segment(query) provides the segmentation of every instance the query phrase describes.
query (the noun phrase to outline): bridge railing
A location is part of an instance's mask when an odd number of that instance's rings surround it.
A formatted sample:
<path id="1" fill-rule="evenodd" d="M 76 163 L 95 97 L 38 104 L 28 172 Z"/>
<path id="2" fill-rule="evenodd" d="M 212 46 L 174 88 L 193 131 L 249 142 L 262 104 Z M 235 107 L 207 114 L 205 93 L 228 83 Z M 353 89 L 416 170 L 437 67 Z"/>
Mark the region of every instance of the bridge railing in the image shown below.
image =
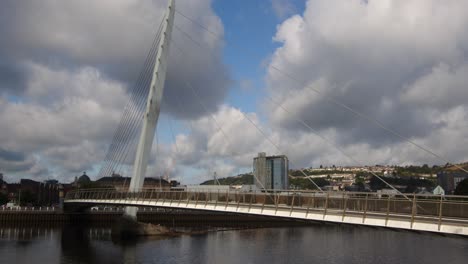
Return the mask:
<path id="1" fill-rule="evenodd" d="M 166 206 L 194 203 L 198 205 L 207 205 L 226 206 L 231 205 L 268 208 L 295 210 L 302 210 L 307 213 L 317 211 L 346 215 L 351 214 L 360 214 L 364 217 L 371 214 L 386 217 L 402 217 L 411 218 L 411 220 L 428 218 L 437 219 L 468 220 L 468 196 L 445 196 L 412 194 L 398 195 L 387 195 L 375 193 L 349 192 L 288 191 L 276 190 L 245 192 L 233 190 L 180 191 L 152 189 L 143 189 L 137 192 L 120 191 L 113 189 L 79 189 L 68 192 L 65 201 L 94 201 L 95 203 L 109 201 L 132 201 L 136 204 L 144 205 L 145 202 L 154 201 L 162 201 Z"/>

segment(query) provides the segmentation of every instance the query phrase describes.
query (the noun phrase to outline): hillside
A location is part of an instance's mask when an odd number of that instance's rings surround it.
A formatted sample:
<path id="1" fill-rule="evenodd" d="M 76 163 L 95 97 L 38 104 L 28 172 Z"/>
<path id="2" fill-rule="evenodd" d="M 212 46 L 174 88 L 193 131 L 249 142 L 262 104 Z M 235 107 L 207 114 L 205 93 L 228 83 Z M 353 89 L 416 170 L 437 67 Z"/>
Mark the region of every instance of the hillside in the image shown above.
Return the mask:
<path id="1" fill-rule="evenodd" d="M 250 173 L 245 173 L 247 174 L 242 174 L 235 176 L 224 178 L 219 178 L 218 180 L 221 185 L 249 185 L 254 184 L 253 175 Z M 214 180 L 209 180 L 199 184 L 202 185 L 215 185 Z"/>

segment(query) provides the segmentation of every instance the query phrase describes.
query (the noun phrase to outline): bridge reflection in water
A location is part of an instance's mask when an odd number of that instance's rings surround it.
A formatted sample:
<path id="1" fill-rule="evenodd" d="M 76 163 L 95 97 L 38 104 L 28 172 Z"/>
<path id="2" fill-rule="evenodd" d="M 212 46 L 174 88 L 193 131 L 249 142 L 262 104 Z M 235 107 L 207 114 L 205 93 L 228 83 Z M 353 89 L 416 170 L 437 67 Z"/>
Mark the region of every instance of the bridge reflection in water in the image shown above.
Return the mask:
<path id="1" fill-rule="evenodd" d="M 406 195 L 382 195 L 375 193 L 341 192 L 289 191 L 264 191 L 250 192 L 228 191 L 198 191 L 194 192 L 180 191 L 165 191 L 154 189 L 143 189 L 137 192 L 124 192 L 111 189 L 82 189 L 68 192 L 64 201 L 67 206 L 72 205 L 91 206 L 97 204 L 105 205 L 144 206 L 180 209 L 202 210 L 231 213 L 258 215 L 295 219 L 376 226 L 453 234 L 468 235 L 468 196 L 445 196 L 404 194 Z"/>

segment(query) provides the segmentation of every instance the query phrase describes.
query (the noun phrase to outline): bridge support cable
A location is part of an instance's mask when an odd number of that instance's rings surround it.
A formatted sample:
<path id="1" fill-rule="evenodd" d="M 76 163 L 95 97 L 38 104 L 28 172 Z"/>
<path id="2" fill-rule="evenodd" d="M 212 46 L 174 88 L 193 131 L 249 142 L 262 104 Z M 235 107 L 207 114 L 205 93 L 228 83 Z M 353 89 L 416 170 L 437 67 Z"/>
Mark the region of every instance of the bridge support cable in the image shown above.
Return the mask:
<path id="1" fill-rule="evenodd" d="M 340 152 L 354 162 L 362 164 L 347 154 L 338 146 L 319 134 L 307 124 L 302 120 L 294 116 L 294 119 L 311 130 L 313 133 L 329 144 L 333 146 Z M 271 144 L 279 151 L 281 151 L 278 145 L 274 143 L 258 125 L 246 115 L 242 112 L 241 112 L 244 116 L 244 118 L 248 120 L 269 142 Z M 392 189 L 403 195 L 407 199 L 409 198 L 403 194 L 377 174 L 373 172 L 370 173 Z M 175 28 L 185 36 L 188 38 L 201 48 L 203 48 L 201 44 L 195 40 L 194 40 L 192 36 L 175 25 Z M 310 181 L 316 186 L 318 190 L 323 191 L 301 168 L 300 170 L 304 177 Z M 181 52 L 186 54 L 173 40 L 173 45 Z M 277 105 L 286 112 L 291 115 L 291 113 L 281 104 Z M 277 104 L 272 98 L 267 95 L 265 96 L 270 99 L 273 103 Z"/>
<path id="2" fill-rule="evenodd" d="M 155 53 L 159 40 L 160 29 L 159 29 L 153 41 L 153 44 L 148 54 L 138 79 L 132 90 L 130 90 L 130 96 L 125 108 L 120 122 L 114 134 L 113 140 L 105 160 L 107 161 L 100 171 L 100 176 L 107 176 L 113 170 L 119 153 L 121 148 L 128 143 L 125 137 L 127 137 L 128 131 L 132 126 L 133 121 L 135 121 L 135 114 L 142 111 L 142 106 L 141 102 L 144 97 L 146 79 L 148 78 L 148 73 L 151 72 L 151 62 L 154 58 Z"/>
<path id="3" fill-rule="evenodd" d="M 331 140 L 324 136 L 320 134 L 303 120 L 299 118 L 295 117 L 293 117 L 294 119 L 305 127 L 309 129 L 312 133 L 320 138 L 328 144 L 333 147 L 350 160 L 357 164 L 357 165 L 362 167 L 363 163 L 354 158 L 350 155 L 345 152 L 344 150 Z M 388 186 L 406 198 L 406 199 L 411 200 L 411 199 L 406 196 L 406 195 L 402 193 L 392 185 L 386 181 L 374 172 L 370 171 L 370 173 Z M 283 105 L 277 102 L 275 102 L 271 96 L 265 95 L 271 102 L 280 108 L 290 116 L 294 116 L 291 112 L 286 109 Z"/>
<path id="4" fill-rule="evenodd" d="M 246 114 L 241 111 L 239 112 L 245 117 L 243 118 L 248 120 L 262 135 L 269 143 L 281 153 L 283 153 L 282 152 L 278 145 L 274 143 L 258 125 L 249 118 Z M 320 191 L 324 191 L 310 178 L 306 176 L 309 176 L 301 169 L 299 169 L 304 176 L 305 177 Z M 187 33 L 183 31 L 176 25 L 175 24 L 175 28 L 179 31 L 183 33 L 191 40 L 195 43 L 201 47 L 201 44 L 196 41 Z M 196 96 L 199 101 L 201 102 L 201 98 L 200 97 L 196 91 L 193 86 L 188 83 L 186 83 L 191 89 Z M 172 40 L 172 43 L 177 50 L 182 53 L 186 55 L 184 56 L 190 56 L 187 54 Z M 217 125 L 220 129 L 225 137 L 226 137 L 226 135 L 219 125 L 218 123 Z M 208 112 L 206 108 L 203 103 L 203 106 L 207 112 Z M 291 161 L 289 162 L 293 165 Z"/>
<path id="5" fill-rule="evenodd" d="M 229 146 L 230 144 L 230 140 L 229 138 L 222 127 L 214 116 L 208 109 L 197 92 L 189 82 L 185 81 L 184 83 L 186 87 L 191 89 L 197 99 L 197 101 L 201 106 L 205 112 L 206 113 L 208 114 L 213 121 L 218 130 L 222 134 L 224 139 Z M 253 175 L 255 179 L 259 184 L 262 188 L 266 190 L 265 186 L 262 183 L 255 175 Z M 172 45 L 183 54 L 183 52 L 174 41 L 175 40 L 171 40 Z M 238 153 L 233 151 L 232 153 L 235 155 L 241 155 Z M 177 66 L 177 60 L 174 60 L 174 62 Z"/>
<path id="6" fill-rule="evenodd" d="M 169 128 L 169 131 L 171 135 L 171 138 L 175 148 L 175 151 L 171 153 L 171 162 L 175 162 L 177 160 L 176 157 L 181 154 L 180 149 L 176 141 L 176 137 L 174 131 L 171 120 L 169 116 L 166 117 Z M 171 163 L 168 163 L 167 167 L 165 168 L 166 174 L 169 180 L 169 175 L 170 171 L 172 171 L 175 165 Z M 161 124 L 162 122 L 162 116 L 161 118 Z"/>
<path id="7" fill-rule="evenodd" d="M 131 143 L 130 141 L 135 137 L 135 133 L 138 129 L 135 123 L 141 122 L 138 114 L 142 113 L 148 87 L 148 80 L 151 76 L 152 66 L 159 42 L 162 25 L 161 22 L 158 29 L 141 71 L 133 88 L 129 91 L 130 95 L 129 99 L 127 102 L 119 124 L 114 133 L 113 139 L 105 158 L 104 163 L 100 170 L 99 175 L 101 177 L 110 175 L 115 169 L 116 165 L 123 161 L 122 154 Z"/>
<path id="8" fill-rule="evenodd" d="M 125 112 L 125 114 L 120 125 L 117 130 L 116 136 L 114 140 L 114 147 L 110 149 L 110 153 L 108 161 L 107 167 L 102 171 L 101 176 L 109 176 L 109 174 L 116 170 L 116 166 L 125 161 L 125 151 L 128 147 L 132 145 L 135 136 L 135 132 L 138 130 L 138 126 L 134 125 L 139 123 L 138 113 L 142 113 L 141 102 L 137 102 L 132 99 L 133 103 L 132 109 L 128 108 Z M 133 97 L 139 97 L 138 96 L 131 96 Z"/>
<path id="9" fill-rule="evenodd" d="M 140 75 L 133 90 L 131 90 L 129 101 L 128 101 L 120 124 L 116 131 L 117 136 L 113 140 L 117 142 L 114 149 L 110 148 L 111 157 L 107 171 L 103 171 L 105 175 L 100 176 L 107 176 L 114 168 L 118 164 L 124 159 L 123 154 L 130 144 L 129 139 L 135 138 L 135 134 L 139 128 L 138 123 L 141 122 L 141 117 L 146 99 L 149 81 L 150 81 L 155 57 L 160 38 L 162 24 L 161 22 L 154 39 L 153 44 L 146 58 L 143 68 L 140 72 Z"/>
<path id="10" fill-rule="evenodd" d="M 185 82 L 186 86 L 190 88 L 197 99 L 197 100 L 208 114 L 209 114 L 214 121 L 215 125 L 216 125 L 228 144 L 229 144 L 230 141 L 227 135 L 222 127 L 218 122 L 214 116 L 210 113 L 203 102 L 202 98 L 200 96 L 196 90 L 189 82 Z M 282 152 L 280 148 L 269 138 L 263 130 L 244 113 L 241 110 L 240 112 L 243 116 L 243 118 L 248 120 L 267 140 L 271 144 L 281 153 Z M 319 191 L 323 191 L 313 180 L 307 177 L 308 175 L 301 169 L 299 169 L 304 176 L 312 182 Z M 179 52 L 185 56 L 189 56 L 190 55 L 186 54 L 173 40 L 171 41 L 173 45 Z M 265 186 L 264 186 L 258 178 L 254 175 L 256 181 L 260 184 L 262 188 L 266 190 Z M 177 25 L 175 29 L 178 29 Z M 239 155 L 238 153 L 234 155 Z"/>
<path id="11" fill-rule="evenodd" d="M 107 176 L 117 169 L 115 168 L 124 164 L 127 159 L 128 154 L 135 146 L 136 135 L 140 129 L 141 117 L 143 113 L 152 73 L 156 54 L 159 44 L 162 27 L 162 23 L 161 22 L 154 40 L 152 47 L 149 52 L 143 68 L 140 73 L 138 80 L 127 104 L 126 110 L 116 131 L 117 137 L 114 137 L 113 142 L 117 142 L 116 147 L 109 150 L 110 158 L 105 169 L 101 170 L 100 176 Z"/>
<path id="12" fill-rule="evenodd" d="M 152 68 L 151 65 L 154 60 L 155 53 L 159 42 L 159 34 L 158 34 L 152 50 L 150 50 L 145 67 L 142 71 L 134 93 L 131 94 L 129 103 L 131 107 L 127 107 L 126 118 L 122 118 L 122 122 L 118 129 L 118 135 L 121 137 L 117 137 L 116 140 L 118 142 L 117 147 L 111 150 L 112 158 L 108 165 L 108 169 L 103 173 L 109 174 L 111 170 L 115 170 L 115 167 L 125 161 L 127 154 L 127 149 L 135 144 L 134 140 L 139 129 L 138 123 L 140 123 L 146 97 L 145 95 L 148 89 L 148 84 L 151 77 Z M 107 176 L 106 174 L 101 176 Z"/>
<path id="13" fill-rule="evenodd" d="M 345 152 L 341 147 L 330 139 L 326 137 L 321 135 L 318 131 L 314 129 L 302 119 L 299 118 L 295 116 L 288 110 L 284 107 L 282 103 L 275 101 L 273 97 L 269 95 L 265 95 L 266 98 L 279 108 L 280 108 L 287 114 L 292 117 L 299 123 L 309 130 L 315 135 L 340 152 L 340 153 L 359 166 L 363 166 L 363 163 L 354 158 L 350 155 Z M 406 198 L 406 199 L 410 200 L 406 195 L 402 193 L 392 185 L 386 181 L 374 172 L 370 171 L 370 173 L 381 181 L 389 187 Z"/>
<path id="14" fill-rule="evenodd" d="M 176 152 L 176 154 L 180 154 L 179 148 L 177 143 L 176 138 L 174 131 L 172 122 L 170 118 L 168 118 L 169 127 L 170 131 L 174 144 Z"/>
<path id="15" fill-rule="evenodd" d="M 366 114 L 361 112 L 342 102 L 330 96 L 324 94 L 319 90 L 307 84 L 307 82 L 299 80 L 284 70 L 280 69 L 274 65 L 270 65 L 271 68 L 304 87 L 325 98 L 325 100 L 346 110 L 358 117 L 369 122 L 393 135 L 394 136 L 408 143 L 446 163 L 452 164 L 453 166 L 462 171 L 468 173 L 468 170 L 456 164 L 451 163 L 449 159 L 439 154 L 432 150 L 428 147 L 421 144 L 417 143 L 409 138 L 402 135 L 393 129 L 392 129 L 385 125 L 380 121 Z M 178 10 L 175 12 L 180 15 L 186 19 L 199 27 L 203 29 L 214 37 L 223 41 L 226 42 L 223 38 L 216 33 L 212 31 L 194 19 L 191 18 Z M 248 48 L 240 47 L 241 50 L 248 50 Z"/>
<path id="16" fill-rule="evenodd" d="M 172 137 L 176 148 L 176 152 L 177 154 L 181 154 L 180 150 L 181 150 L 179 146 L 177 144 L 176 137 L 173 128 L 172 124 L 169 119 L 170 124 L 169 122 Z M 182 110 L 183 113 L 186 109 L 185 108 L 178 97 L 176 97 L 176 102 L 180 110 L 181 108 Z M 192 122 L 191 120 L 187 120 L 189 125 L 189 131 L 188 135 L 193 134 L 193 127 Z M 216 133 L 220 132 L 220 127 L 218 122 L 216 132 Z M 218 179 L 216 177 L 216 181 L 215 184 L 221 185 Z M 203 105 L 203 110 L 206 111 L 206 107 L 204 106 Z M 175 44 L 171 39 L 172 44 L 175 45 Z M 207 174 L 211 174 L 209 170 Z M 178 46 L 177 49 L 180 49 Z M 186 84 L 185 84 L 186 86 L 188 85 Z M 216 122 L 217 124 L 217 121 L 215 121 Z"/>
<path id="17" fill-rule="evenodd" d="M 137 94 L 140 88 L 143 87 L 140 83 L 142 78 L 140 77 L 137 82 L 134 89 L 130 91 L 130 96 L 121 118 L 118 126 L 115 131 L 112 142 L 107 153 L 104 166 L 101 169 L 99 175 L 102 176 L 108 176 L 109 171 L 114 169 L 114 166 L 117 160 L 117 156 L 120 152 L 120 149 L 125 145 L 129 143 L 125 140 L 128 135 L 129 130 L 131 122 L 135 120 L 134 116 L 136 111 L 138 113 L 139 104 L 135 98 L 138 99 L 139 95 Z M 145 69 L 141 72 L 141 76 L 143 76 L 146 69 L 146 64 Z"/>
<path id="18" fill-rule="evenodd" d="M 169 0 L 163 25 L 160 42 L 155 61 L 150 85 L 141 129 L 133 166 L 133 171 L 129 187 L 129 192 L 134 192 L 140 190 L 143 186 L 145 176 L 153 142 L 156 128 L 159 117 L 162 97 L 164 90 L 169 52 L 172 29 L 174 21 L 175 7 L 175 0 Z M 125 215 L 136 220 L 137 208 L 133 207 L 127 207 L 125 211 Z"/>

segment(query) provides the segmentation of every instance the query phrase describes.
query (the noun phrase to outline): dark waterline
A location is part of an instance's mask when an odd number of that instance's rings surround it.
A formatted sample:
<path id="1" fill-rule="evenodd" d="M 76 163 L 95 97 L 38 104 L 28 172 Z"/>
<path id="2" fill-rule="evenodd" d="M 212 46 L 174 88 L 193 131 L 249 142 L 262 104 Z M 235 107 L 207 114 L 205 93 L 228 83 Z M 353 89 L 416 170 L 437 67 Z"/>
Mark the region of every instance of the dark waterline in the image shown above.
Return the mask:
<path id="1" fill-rule="evenodd" d="M 468 239 L 463 237 L 438 235 L 427 233 L 420 233 L 363 227 L 330 225 L 319 225 L 310 227 L 252 229 L 246 230 L 234 230 L 168 238 L 153 238 L 122 242 L 113 240 L 108 228 L 79 228 L 70 226 L 61 228 L 0 228 L 0 263 L 206 263 L 375 263 L 381 264 L 390 263 L 468 263 Z"/>

